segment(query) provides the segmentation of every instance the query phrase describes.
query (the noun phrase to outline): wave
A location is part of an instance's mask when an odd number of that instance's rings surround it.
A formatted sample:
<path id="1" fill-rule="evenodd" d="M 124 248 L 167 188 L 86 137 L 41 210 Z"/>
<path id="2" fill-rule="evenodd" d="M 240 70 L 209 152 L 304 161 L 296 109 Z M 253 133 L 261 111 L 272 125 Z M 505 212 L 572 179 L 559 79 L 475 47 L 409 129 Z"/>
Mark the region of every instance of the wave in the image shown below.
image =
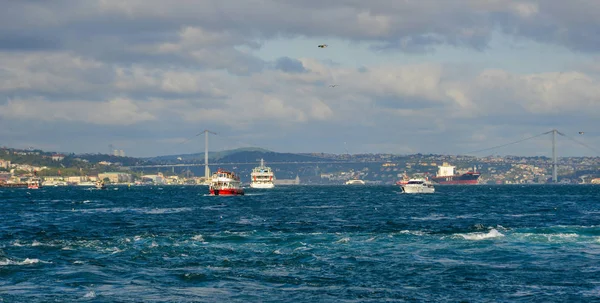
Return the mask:
<path id="1" fill-rule="evenodd" d="M 491 229 L 490 231 L 486 233 L 482 232 L 478 232 L 462 234 L 460 233 L 453 236 L 460 237 L 461 237 L 467 240 L 483 240 L 496 238 L 505 237 L 505 235 L 501 233 L 497 230 L 495 229 Z"/>
<path id="2" fill-rule="evenodd" d="M 16 261 L 6 258 L 2 260 L 0 260 L 0 266 L 17 265 L 29 265 L 41 263 L 52 263 L 50 262 L 42 261 L 39 259 L 35 258 L 29 259 L 31 258 L 27 258 L 22 261 Z"/>

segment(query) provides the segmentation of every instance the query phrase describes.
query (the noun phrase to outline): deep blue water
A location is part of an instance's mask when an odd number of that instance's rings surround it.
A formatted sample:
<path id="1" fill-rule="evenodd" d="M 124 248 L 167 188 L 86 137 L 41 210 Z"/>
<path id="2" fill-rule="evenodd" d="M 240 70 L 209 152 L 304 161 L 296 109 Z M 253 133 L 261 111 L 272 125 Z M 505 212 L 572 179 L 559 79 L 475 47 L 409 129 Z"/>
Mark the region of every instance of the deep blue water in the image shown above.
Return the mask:
<path id="1" fill-rule="evenodd" d="M 0 302 L 350 302 L 600 302 L 600 186 L 568 185 L 480 186 L 437 186 L 435 194 L 413 195 L 401 194 L 397 186 L 291 186 L 265 190 L 247 189 L 247 195 L 239 197 L 207 197 L 207 187 L 183 186 L 144 187 L 110 187 L 105 191 L 73 187 L 55 187 L 38 190 L 0 188 Z"/>

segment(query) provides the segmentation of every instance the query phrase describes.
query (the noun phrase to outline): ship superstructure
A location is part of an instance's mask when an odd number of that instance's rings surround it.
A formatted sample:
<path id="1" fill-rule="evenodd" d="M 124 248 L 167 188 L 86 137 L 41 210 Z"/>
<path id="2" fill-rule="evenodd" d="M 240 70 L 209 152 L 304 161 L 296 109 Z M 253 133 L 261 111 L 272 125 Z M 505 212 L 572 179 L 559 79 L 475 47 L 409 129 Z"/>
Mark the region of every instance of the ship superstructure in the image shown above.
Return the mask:
<path id="1" fill-rule="evenodd" d="M 271 168 L 264 165 L 264 161 L 262 158 L 260 166 L 254 168 L 251 173 L 251 179 L 250 188 L 259 188 L 263 189 L 272 188 L 274 187 L 273 179 L 274 181 L 274 174 Z"/>

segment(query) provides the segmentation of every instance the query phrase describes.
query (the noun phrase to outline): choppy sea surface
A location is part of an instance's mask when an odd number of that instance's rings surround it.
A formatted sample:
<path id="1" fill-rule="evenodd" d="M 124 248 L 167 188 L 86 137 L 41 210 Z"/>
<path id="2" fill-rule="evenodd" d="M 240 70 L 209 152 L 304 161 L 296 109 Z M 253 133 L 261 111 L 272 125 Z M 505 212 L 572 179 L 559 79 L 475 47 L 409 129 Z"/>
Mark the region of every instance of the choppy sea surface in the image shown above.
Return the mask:
<path id="1" fill-rule="evenodd" d="M 397 186 L 283 186 L 270 190 L 246 189 L 247 196 L 215 197 L 207 195 L 207 186 L 111 187 L 106 190 L 72 187 L 48 187 L 37 190 L 0 188 L 0 302 L 388 302 L 600 302 L 600 186 L 570 185 L 478 186 L 437 186 L 435 194 L 402 194 Z"/>

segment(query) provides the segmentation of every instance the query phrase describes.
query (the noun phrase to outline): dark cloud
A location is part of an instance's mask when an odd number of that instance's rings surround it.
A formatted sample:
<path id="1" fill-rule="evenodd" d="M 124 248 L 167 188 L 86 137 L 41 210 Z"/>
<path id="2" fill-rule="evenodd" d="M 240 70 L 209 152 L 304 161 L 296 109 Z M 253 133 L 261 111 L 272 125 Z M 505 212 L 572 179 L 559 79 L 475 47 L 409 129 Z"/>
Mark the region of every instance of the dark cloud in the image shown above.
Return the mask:
<path id="1" fill-rule="evenodd" d="M 302 63 L 298 60 L 292 58 L 286 57 L 279 57 L 275 62 L 275 68 L 284 72 L 289 73 L 302 73 L 307 71 L 304 67 Z"/>
<path id="2" fill-rule="evenodd" d="M 279 37 L 305 36 L 310 37 L 337 37 L 350 40 L 373 42 L 375 47 L 410 52 L 430 51 L 439 45 L 447 44 L 484 50 L 494 30 L 498 26 L 510 34 L 580 50 L 600 51 L 600 12 L 600 2 L 593 0 L 504 1 L 484 2 L 468 0 L 446 1 L 409 1 L 399 2 L 394 0 L 333 2 L 318 0 L 305 0 L 300 4 L 294 0 L 276 1 L 272 0 L 232 2 L 214 0 L 198 2 L 190 1 L 174 3 L 157 0 L 133 2 L 116 1 L 86 1 L 79 3 L 71 1 L 9 1 L 0 14 L 0 25 L 4 29 L 0 34 L 0 47 L 13 49 L 54 49 L 58 48 L 81 49 L 82 53 L 91 50 L 85 45 L 102 45 L 107 52 L 117 51 L 121 46 L 176 41 L 179 31 L 186 26 L 198 26 L 213 32 L 226 31 L 239 35 L 241 43 Z"/>
<path id="3" fill-rule="evenodd" d="M 36 35 L 31 33 L 19 34 L 11 33 L 13 32 L 0 31 L 0 51 L 29 51 L 52 50 L 57 50 L 62 48 L 62 41 L 56 37 L 41 35 Z"/>

